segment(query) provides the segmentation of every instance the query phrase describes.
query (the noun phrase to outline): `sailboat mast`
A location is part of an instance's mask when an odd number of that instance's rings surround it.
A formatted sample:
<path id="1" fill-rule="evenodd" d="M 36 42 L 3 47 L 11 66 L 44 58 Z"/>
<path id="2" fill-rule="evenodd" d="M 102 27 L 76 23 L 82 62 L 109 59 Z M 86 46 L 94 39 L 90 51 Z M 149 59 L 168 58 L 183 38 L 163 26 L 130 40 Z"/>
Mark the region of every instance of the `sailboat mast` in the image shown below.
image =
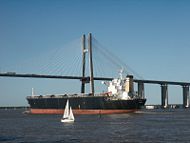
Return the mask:
<path id="1" fill-rule="evenodd" d="M 82 82 L 81 87 L 81 93 L 85 93 L 85 79 L 84 81 L 85 75 L 85 67 L 86 53 L 85 39 L 85 35 L 83 35 L 82 38 L 82 77 L 81 84 Z"/>
<path id="2" fill-rule="evenodd" d="M 93 67 L 93 63 L 92 58 L 93 60 L 92 55 L 92 37 L 91 33 L 89 33 L 88 38 L 88 47 L 89 51 L 88 49 L 89 53 L 89 57 L 90 71 L 90 78 L 91 92 L 92 96 L 94 96 L 94 82 Z"/>

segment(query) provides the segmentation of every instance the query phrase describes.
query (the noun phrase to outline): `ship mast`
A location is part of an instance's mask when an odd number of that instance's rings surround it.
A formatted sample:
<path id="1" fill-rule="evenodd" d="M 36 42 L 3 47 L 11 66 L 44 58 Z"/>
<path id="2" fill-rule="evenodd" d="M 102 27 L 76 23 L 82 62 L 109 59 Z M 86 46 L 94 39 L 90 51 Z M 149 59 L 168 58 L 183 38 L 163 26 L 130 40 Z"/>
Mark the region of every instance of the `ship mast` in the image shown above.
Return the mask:
<path id="1" fill-rule="evenodd" d="M 94 96 L 94 81 L 93 68 L 92 53 L 92 37 L 91 33 L 89 33 L 88 38 L 88 44 L 89 58 L 89 62 L 90 66 L 89 64 L 90 68 L 90 84 L 91 90 L 90 91 L 92 96 Z"/>
<path id="2" fill-rule="evenodd" d="M 83 35 L 82 38 L 82 78 L 81 83 L 82 81 L 81 88 L 81 93 L 85 93 L 85 85 L 86 81 L 84 80 L 85 78 L 85 67 L 86 53 L 85 39 L 85 35 Z"/>

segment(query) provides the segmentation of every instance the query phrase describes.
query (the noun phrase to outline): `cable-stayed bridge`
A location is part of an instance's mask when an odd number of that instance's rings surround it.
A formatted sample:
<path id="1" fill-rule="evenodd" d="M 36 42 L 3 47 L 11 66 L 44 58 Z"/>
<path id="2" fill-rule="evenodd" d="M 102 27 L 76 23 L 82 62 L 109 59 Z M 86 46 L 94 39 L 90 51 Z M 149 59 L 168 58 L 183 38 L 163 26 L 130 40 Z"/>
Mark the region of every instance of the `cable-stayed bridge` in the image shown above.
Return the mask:
<path id="1" fill-rule="evenodd" d="M 80 48 L 82 55 L 79 54 L 73 58 L 65 62 L 61 57 L 67 57 L 65 56 L 72 57 L 76 46 L 70 46 L 73 47 L 64 51 L 57 50 L 53 55 L 45 57 L 48 62 L 42 66 L 44 71 L 48 71 L 52 74 L 45 73 L 41 74 L 26 74 L 15 72 L 0 72 L 0 76 L 3 77 L 38 78 L 58 79 L 62 79 L 81 80 L 81 93 L 85 93 L 85 84 L 90 83 L 91 87 L 91 93 L 93 96 L 94 92 L 94 80 L 100 80 L 104 81 L 113 79 L 115 74 L 114 67 L 116 71 L 120 69 L 126 74 L 131 74 L 135 75 L 134 83 L 135 81 L 138 86 L 138 93 L 140 97 L 145 97 L 144 84 L 157 84 L 161 86 L 161 106 L 167 108 L 168 106 L 168 85 L 178 85 L 182 87 L 183 91 L 183 107 L 189 107 L 189 90 L 190 82 L 163 81 L 153 80 L 148 80 L 142 79 L 142 77 L 133 70 L 121 60 L 113 54 L 106 49 L 101 47 L 98 41 L 89 34 L 88 41 L 86 41 L 85 35 L 82 36 L 81 48 L 78 47 L 78 51 Z M 107 64 L 110 69 L 104 71 L 106 67 Z M 86 43 L 88 42 L 88 48 L 86 48 Z M 68 56 L 70 50 L 72 54 Z M 102 59 L 107 59 L 105 61 Z M 64 61 L 65 63 L 61 63 Z M 99 73 L 101 73 L 100 75 L 99 77 Z"/>

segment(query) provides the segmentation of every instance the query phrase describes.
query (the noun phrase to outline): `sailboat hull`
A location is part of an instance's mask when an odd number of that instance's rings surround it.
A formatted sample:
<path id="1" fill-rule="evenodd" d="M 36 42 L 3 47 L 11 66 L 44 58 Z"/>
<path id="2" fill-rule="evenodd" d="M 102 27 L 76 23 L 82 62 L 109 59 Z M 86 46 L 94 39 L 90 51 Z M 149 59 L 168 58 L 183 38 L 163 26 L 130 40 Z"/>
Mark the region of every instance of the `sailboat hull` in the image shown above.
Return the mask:
<path id="1" fill-rule="evenodd" d="M 145 104 L 146 100 L 146 99 L 137 98 L 139 99 L 122 100 L 117 100 L 110 98 L 112 97 L 104 96 L 74 96 L 70 97 L 66 96 L 59 97 L 61 96 L 45 97 L 34 97 L 30 96 L 28 97 L 27 98 L 28 102 L 30 105 L 30 113 L 35 114 L 63 114 L 65 105 L 67 100 L 69 99 L 70 104 L 73 110 L 74 115 L 75 114 L 112 114 L 127 113 L 134 112 L 141 108 Z"/>
<path id="2" fill-rule="evenodd" d="M 73 123 L 74 121 L 75 120 L 65 119 L 61 119 L 61 122 L 66 123 Z"/>

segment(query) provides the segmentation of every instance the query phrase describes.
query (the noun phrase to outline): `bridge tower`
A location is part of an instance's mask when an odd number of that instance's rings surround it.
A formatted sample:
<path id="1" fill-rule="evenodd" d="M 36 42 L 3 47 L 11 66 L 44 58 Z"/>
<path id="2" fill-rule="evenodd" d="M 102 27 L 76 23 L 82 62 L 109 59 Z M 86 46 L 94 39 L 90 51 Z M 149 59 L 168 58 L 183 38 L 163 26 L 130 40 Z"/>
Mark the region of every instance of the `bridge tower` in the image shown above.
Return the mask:
<path id="1" fill-rule="evenodd" d="M 92 50 L 92 37 L 91 33 L 89 33 L 88 38 L 88 49 L 86 49 L 86 44 L 85 35 L 82 36 L 82 72 L 81 87 L 81 93 L 85 93 L 85 84 L 89 82 L 90 82 L 90 93 L 93 97 L 94 95 L 94 81 L 93 66 Z M 89 58 L 89 69 L 90 77 L 86 77 L 85 73 L 86 63 L 86 54 L 88 50 Z"/>
<path id="2" fill-rule="evenodd" d="M 85 93 L 85 82 L 86 84 L 85 75 L 85 65 L 86 61 L 85 63 L 86 59 L 86 54 L 87 50 L 86 49 L 85 39 L 85 35 L 83 35 L 82 38 L 82 72 L 81 87 L 81 93 Z"/>
<path id="3" fill-rule="evenodd" d="M 92 96 L 94 96 L 94 91 L 95 93 L 94 88 L 94 78 L 93 69 L 93 65 L 92 50 L 92 35 L 93 34 L 89 33 L 88 38 L 88 44 L 89 58 L 89 62 L 90 66 L 89 64 L 90 72 L 90 84 L 91 90 L 90 91 Z"/>

